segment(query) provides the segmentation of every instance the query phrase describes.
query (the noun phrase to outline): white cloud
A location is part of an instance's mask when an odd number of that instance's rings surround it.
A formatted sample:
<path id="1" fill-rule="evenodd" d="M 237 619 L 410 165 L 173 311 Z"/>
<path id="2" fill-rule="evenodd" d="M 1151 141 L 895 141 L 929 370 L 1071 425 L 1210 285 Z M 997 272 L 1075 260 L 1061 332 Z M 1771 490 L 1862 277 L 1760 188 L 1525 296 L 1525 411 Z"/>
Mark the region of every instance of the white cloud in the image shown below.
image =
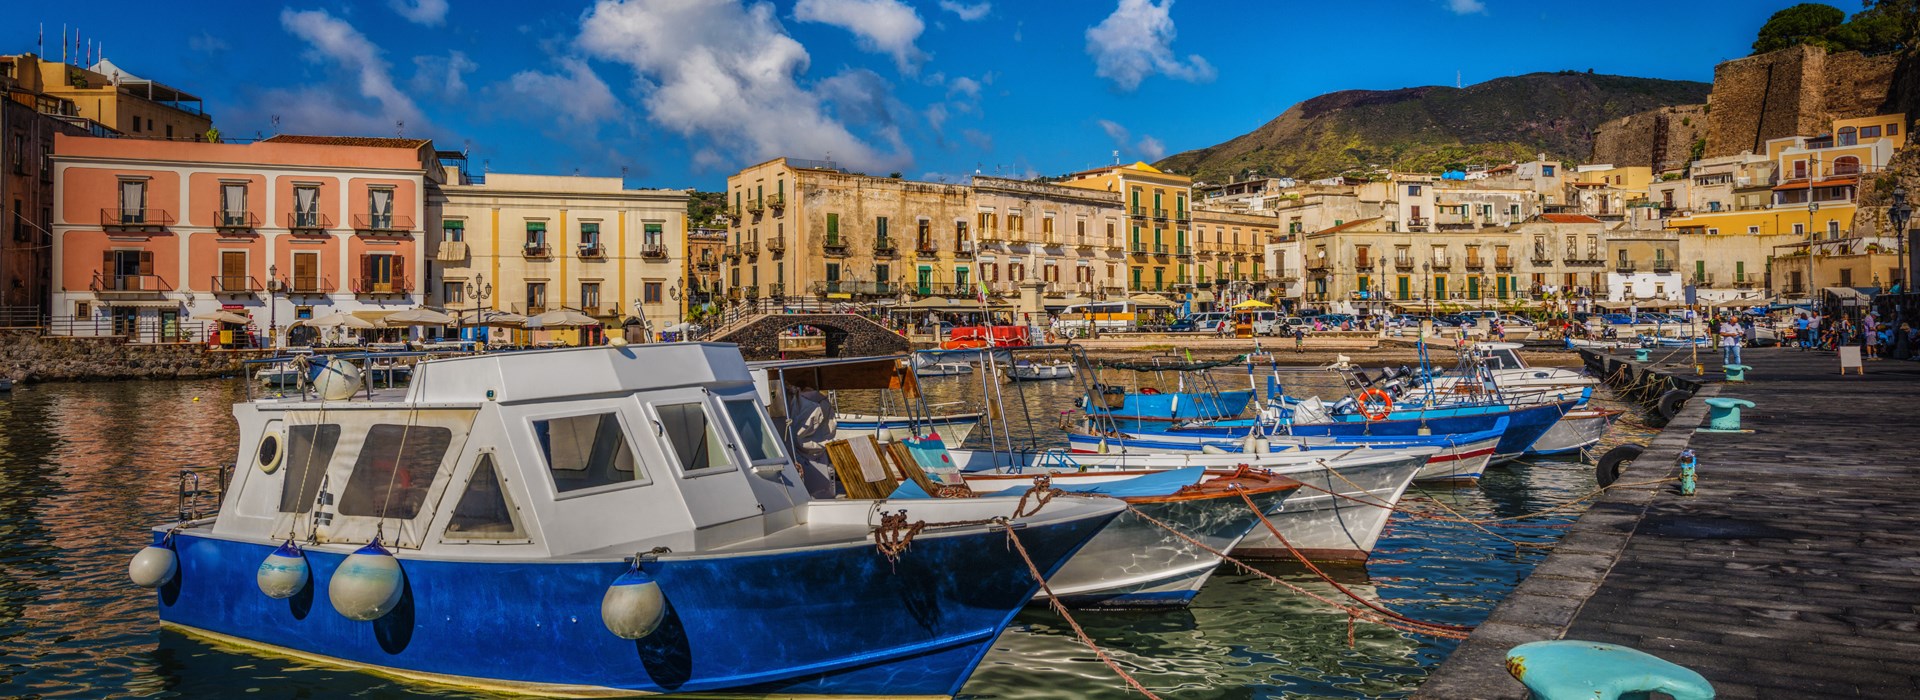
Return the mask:
<path id="1" fill-rule="evenodd" d="M 1481 0 L 1447 0 L 1448 9 L 1454 13 L 1463 15 L 1481 13 L 1486 13 L 1486 8 L 1485 3 Z"/>
<path id="2" fill-rule="evenodd" d="M 1177 32 L 1169 11 L 1173 0 L 1120 0 L 1116 10 L 1099 24 L 1086 30 L 1086 52 L 1095 59 L 1097 75 L 1110 81 L 1122 91 L 1133 91 L 1147 77 L 1157 74 L 1191 82 L 1203 82 L 1213 79 L 1216 70 L 1203 58 L 1192 54 L 1183 61 L 1174 55 L 1170 46 Z"/>
<path id="3" fill-rule="evenodd" d="M 1098 124 L 1108 136 L 1112 140 L 1118 144 L 1123 145 L 1129 137 L 1129 132 L 1125 127 L 1113 121 L 1104 119 L 1099 119 Z"/>
<path id="4" fill-rule="evenodd" d="M 465 75 L 477 69 L 477 64 L 460 51 L 455 50 L 444 56 L 425 55 L 413 57 L 415 72 L 409 84 L 416 94 L 439 95 L 446 98 L 457 99 L 464 97 L 468 87 L 464 81 Z"/>
<path id="5" fill-rule="evenodd" d="M 829 115 L 820 95 L 801 87 L 796 78 L 808 68 L 809 57 L 803 46 L 786 34 L 775 19 L 772 5 L 760 1 L 748 7 L 737 1 L 696 3 L 667 0 L 599 0 L 582 19 L 581 47 L 595 56 L 626 64 L 636 72 L 636 86 L 650 122 L 695 141 L 693 159 L 700 167 L 732 169 L 746 162 L 781 156 L 834 159 L 853 168 L 881 172 L 901 169 L 912 161 L 911 153 L 896 144 L 892 152 L 881 152 Z"/>
<path id="6" fill-rule="evenodd" d="M 961 131 L 963 138 L 975 147 L 983 151 L 989 152 L 993 150 L 994 146 L 994 140 L 991 134 L 981 130 L 968 128 Z"/>
<path id="7" fill-rule="evenodd" d="M 396 121 L 403 121 L 413 126 L 425 127 L 425 118 L 413 99 L 397 87 L 380 49 L 350 24 L 329 14 L 324 10 L 298 11 L 284 8 L 280 17 L 283 28 L 309 44 L 311 59 L 335 64 L 352 72 L 360 95 L 378 104 L 379 119 L 390 125 Z"/>
<path id="8" fill-rule="evenodd" d="M 940 0 L 938 4 L 940 8 L 955 15 L 963 21 L 971 22 L 983 19 L 991 12 L 991 3 L 986 1 L 970 4 L 953 0 Z"/>
<path id="9" fill-rule="evenodd" d="M 962 95 L 970 99 L 978 99 L 982 88 L 981 83 L 974 79 L 962 76 L 954 79 L 948 85 L 948 96 Z"/>
<path id="10" fill-rule="evenodd" d="M 225 41 L 203 30 L 188 40 L 189 48 L 195 51 L 205 53 L 218 53 L 226 50 L 230 47 Z"/>
<path id="11" fill-rule="evenodd" d="M 1143 134 L 1138 141 L 1133 141 L 1129 130 L 1119 123 L 1105 119 L 1099 119 L 1096 123 L 1122 152 L 1137 155 L 1139 159 L 1149 161 L 1160 160 L 1165 154 L 1165 146 L 1158 138 Z"/>
<path id="12" fill-rule="evenodd" d="M 389 0 L 390 7 L 408 21 L 426 26 L 437 26 L 443 24 L 449 9 L 449 0 Z"/>
<path id="13" fill-rule="evenodd" d="M 936 134 L 940 133 L 943 128 L 945 122 L 949 116 L 948 110 L 944 103 L 935 103 L 927 108 L 924 112 L 924 116 L 929 125 Z"/>
<path id="14" fill-rule="evenodd" d="M 1135 149 L 1148 161 L 1156 161 L 1165 156 L 1165 148 L 1163 143 L 1155 137 L 1143 135 L 1141 139 L 1135 144 Z"/>
<path id="15" fill-rule="evenodd" d="M 897 0 L 799 0 L 794 9 L 794 18 L 800 21 L 821 23 L 842 28 L 854 34 L 863 50 L 891 55 L 900 71 L 912 75 L 927 56 L 914 45 L 926 26 L 913 8 Z"/>
<path id="16" fill-rule="evenodd" d="M 543 116 L 550 110 L 556 110 L 563 121 L 580 125 L 587 125 L 615 118 L 619 115 L 619 104 L 606 83 L 599 78 L 586 61 L 578 58 L 561 58 L 561 72 L 556 74 L 529 70 L 516 73 L 507 82 L 505 90 L 526 101 L 522 104 L 542 106 L 533 113 Z"/>

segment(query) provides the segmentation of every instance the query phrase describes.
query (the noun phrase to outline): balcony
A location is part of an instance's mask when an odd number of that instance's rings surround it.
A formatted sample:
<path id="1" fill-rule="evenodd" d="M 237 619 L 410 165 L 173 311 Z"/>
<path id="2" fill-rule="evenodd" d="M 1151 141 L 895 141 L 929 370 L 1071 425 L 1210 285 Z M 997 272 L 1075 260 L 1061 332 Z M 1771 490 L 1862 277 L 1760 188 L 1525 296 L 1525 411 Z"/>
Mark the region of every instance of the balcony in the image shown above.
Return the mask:
<path id="1" fill-rule="evenodd" d="M 890 283 L 879 282 L 844 280 L 830 280 L 821 282 L 815 282 L 811 287 L 811 293 L 818 295 L 882 296 L 888 296 L 892 292 Z"/>
<path id="2" fill-rule="evenodd" d="M 1630 261 L 1617 261 L 1613 266 L 1614 271 L 1621 273 L 1632 273 L 1636 271 L 1637 263 Z"/>
<path id="3" fill-rule="evenodd" d="M 1535 265 L 1549 265 L 1555 261 L 1550 254 L 1544 249 L 1537 249 L 1532 253 L 1531 260 Z"/>
<path id="4" fill-rule="evenodd" d="M 1446 258 L 1436 258 L 1431 261 L 1430 265 L 1431 269 L 1438 271 L 1443 271 L 1451 269 L 1452 261 Z"/>
<path id="5" fill-rule="evenodd" d="M 745 205 L 746 211 L 755 215 L 759 215 L 765 210 L 764 203 L 758 200 L 747 202 Z"/>
<path id="6" fill-rule="evenodd" d="M 323 277 L 315 276 L 295 276 L 290 278 L 285 291 L 292 295 L 305 295 L 328 294 L 334 291 L 331 280 Z"/>
<path id="7" fill-rule="evenodd" d="M 1190 257 L 1194 255 L 1194 251 L 1192 247 L 1184 244 L 1177 244 L 1175 248 L 1175 255 L 1183 257 Z"/>
<path id="8" fill-rule="evenodd" d="M 1134 254 L 1145 254 L 1148 250 L 1147 245 L 1139 241 L 1133 241 L 1129 246 L 1128 251 Z"/>
<path id="9" fill-rule="evenodd" d="M 698 261 L 694 264 L 694 268 L 698 271 L 712 272 L 718 270 L 718 262 L 710 258 L 706 258 Z"/>
<path id="10" fill-rule="evenodd" d="M 1184 222 L 1190 220 L 1190 213 L 1188 210 L 1180 209 L 1174 213 L 1174 220 Z"/>
<path id="11" fill-rule="evenodd" d="M 1369 271 L 1373 269 L 1374 265 L 1374 260 L 1368 257 L 1359 257 L 1355 259 L 1354 268 L 1358 271 Z"/>
<path id="12" fill-rule="evenodd" d="M 1514 262 L 1513 258 L 1501 256 L 1503 257 L 1496 257 L 1494 264 L 1495 268 L 1499 270 L 1511 270 L 1514 266 Z"/>
<path id="13" fill-rule="evenodd" d="M 218 295 L 249 295 L 263 290 L 260 284 L 253 276 L 239 275 L 216 275 L 211 278 L 209 289 L 211 293 Z"/>
<path id="14" fill-rule="evenodd" d="M 938 249 L 937 241 L 930 239 L 920 239 L 915 246 L 915 251 L 916 257 L 923 259 L 933 259 L 937 257 Z"/>
<path id="15" fill-rule="evenodd" d="M 521 315 L 532 316 L 541 314 L 549 310 L 547 305 L 542 302 L 536 304 L 530 302 L 525 305 Z"/>
<path id="16" fill-rule="evenodd" d="M 667 247 L 661 244 L 655 243 L 653 244 L 643 244 L 641 248 L 641 257 L 645 259 L 651 259 L 658 260 L 668 258 L 668 252 Z"/>
<path id="17" fill-rule="evenodd" d="M 1274 270 L 1270 270 L 1265 278 L 1272 282 L 1287 283 L 1297 282 L 1299 278 L 1297 273 L 1291 269 L 1285 268 Z"/>
<path id="18" fill-rule="evenodd" d="M 768 286 L 768 297 L 777 299 L 786 297 L 784 285 L 783 283 L 773 283 Z"/>
<path id="19" fill-rule="evenodd" d="M 1424 231 L 1430 223 L 1430 219 L 1426 217 L 1410 217 L 1407 221 L 1408 231 Z"/>
<path id="20" fill-rule="evenodd" d="M 1137 205 L 1129 206 L 1129 212 L 1130 216 L 1144 218 L 1146 215 L 1146 210 L 1144 207 Z"/>
<path id="21" fill-rule="evenodd" d="M 1156 219 L 1169 219 L 1169 210 L 1162 208 L 1155 208 L 1153 211 L 1153 217 Z"/>
<path id="22" fill-rule="evenodd" d="M 294 234 L 303 235 L 324 234 L 326 230 L 332 228 L 334 223 L 330 216 L 319 212 L 292 212 L 285 215 L 287 229 Z"/>
<path id="23" fill-rule="evenodd" d="M 599 243 L 589 243 L 577 245 L 577 255 L 580 259 L 587 260 L 604 260 L 606 257 L 606 250 L 605 246 Z"/>
<path id="24" fill-rule="evenodd" d="M 214 222 L 214 229 L 224 232 L 239 232 L 252 231 L 260 226 L 260 217 L 250 212 L 240 211 L 216 211 L 211 213 L 210 219 Z"/>
<path id="25" fill-rule="evenodd" d="M 1483 258 L 1476 256 L 1470 256 L 1465 258 L 1464 267 L 1467 269 L 1485 269 L 1485 262 Z"/>
<path id="26" fill-rule="evenodd" d="M 1331 268 L 1331 263 L 1328 259 L 1322 258 L 1306 260 L 1305 267 L 1310 273 L 1324 272 Z"/>
<path id="27" fill-rule="evenodd" d="M 1690 278 L 1690 283 L 1696 286 L 1705 287 L 1713 287 L 1716 281 L 1716 275 L 1713 273 L 1697 273 Z"/>
<path id="28" fill-rule="evenodd" d="M 414 225 L 411 217 L 392 215 L 375 215 L 357 214 L 352 217 L 352 226 L 356 233 L 367 235 L 406 235 L 410 233 Z"/>
<path id="29" fill-rule="evenodd" d="M 829 237 L 823 245 L 823 253 L 829 257 L 844 257 L 848 255 L 847 244 L 845 240 L 835 237 Z"/>
<path id="30" fill-rule="evenodd" d="M 163 209 L 129 209 L 116 207 L 101 209 L 101 226 L 107 230 L 128 231 L 158 231 L 166 229 L 176 223 L 170 213 Z"/>
<path id="31" fill-rule="evenodd" d="M 784 237 L 776 237 L 766 241 L 766 249 L 771 253 L 775 255 L 783 254 L 786 249 Z"/>
<path id="32" fill-rule="evenodd" d="M 1396 257 L 1394 261 L 1394 266 L 1400 270 L 1412 270 L 1414 267 L 1414 261 L 1409 257 Z"/>
<path id="33" fill-rule="evenodd" d="M 768 208 L 776 211 L 780 211 L 784 209 L 785 204 L 783 195 L 776 194 L 765 198 L 765 204 Z"/>
<path id="34" fill-rule="evenodd" d="M 1669 273 L 1673 271 L 1675 265 L 1671 262 L 1662 260 L 1658 260 L 1653 264 L 1652 268 L 1655 273 Z"/>
<path id="35" fill-rule="evenodd" d="M 954 257 L 959 258 L 971 258 L 974 254 L 974 247 L 972 242 L 964 240 L 956 242 L 954 250 Z"/>
<path id="36" fill-rule="evenodd" d="M 544 259 L 552 257 L 551 247 L 543 242 L 527 242 L 523 247 L 522 253 L 524 258 L 533 259 Z"/>
<path id="37" fill-rule="evenodd" d="M 445 262 L 458 262 L 465 261 L 469 256 L 468 245 L 463 241 L 442 241 L 434 256 L 436 261 Z"/>
<path id="38" fill-rule="evenodd" d="M 404 276 L 390 276 L 384 279 L 377 276 L 362 276 L 354 279 L 353 290 L 356 295 L 405 295 L 410 293 L 409 279 Z"/>
<path id="39" fill-rule="evenodd" d="M 886 238 L 881 238 L 876 240 L 874 247 L 874 256 L 878 258 L 883 257 L 888 258 L 897 257 L 898 253 L 895 243 L 891 240 Z"/>
<path id="40" fill-rule="evenodd" d="M 100 297 L 112 297 L 123 298 L 149 296 L 158 298 L 164 292 L 172 291 L 170 284 L 158 275 L 120 274 L 112 274 L 95 272 L 90 285 L 90 290 Z"/>
<path id="41" fill-rule="evenodd" d="M 1152 253 L 1158 256 L 1166 256 L 1169 252 L 1169 247 L 1167 244 L 1155 242 L 1157 243 L 1152 244 Z"/>
<path id="42" fill-rule="evenodd" d="M 1567 266 L 1587 266 L 1600 267 L 1606 264 L 1604 260 L 1595 256 L 1580 258 L 1573 257 L 1569 256 L 1564 262 Z"/>

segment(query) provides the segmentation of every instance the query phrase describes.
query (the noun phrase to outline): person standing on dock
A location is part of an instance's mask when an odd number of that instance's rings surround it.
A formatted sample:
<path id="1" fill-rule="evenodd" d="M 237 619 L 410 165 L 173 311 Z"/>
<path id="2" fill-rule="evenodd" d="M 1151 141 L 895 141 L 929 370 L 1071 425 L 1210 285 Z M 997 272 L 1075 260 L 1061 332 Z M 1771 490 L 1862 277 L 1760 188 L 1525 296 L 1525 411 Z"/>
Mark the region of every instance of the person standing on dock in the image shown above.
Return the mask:
<path id="1" fill-rule="evenodd" d="M 1804 352 L 1808 350 L 1810 341 L 1809 330 L 1809 320 L 1807 314 L 1803 312 L 1798 315 L 1794 322 L 1794 326 L 1795 338 L 1801 350 Z"/>
<path id="2" fill-rule="evenodd" d="M 1741 365 L 1741 343 L 1744 333 L 1739 324 L 1731 317 L 1724 318 L 1718 328 L 1718 333 L 1721 338 L 1721 346 L 1723 350 L 1723 364 L 1730 365 Z"/>

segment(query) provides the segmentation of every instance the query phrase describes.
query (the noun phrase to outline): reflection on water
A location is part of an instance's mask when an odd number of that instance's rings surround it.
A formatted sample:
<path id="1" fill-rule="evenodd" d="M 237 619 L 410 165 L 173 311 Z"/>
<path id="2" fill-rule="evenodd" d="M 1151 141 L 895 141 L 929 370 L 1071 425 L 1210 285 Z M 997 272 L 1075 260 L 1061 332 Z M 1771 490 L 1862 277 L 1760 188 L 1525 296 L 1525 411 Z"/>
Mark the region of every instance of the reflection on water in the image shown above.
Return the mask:
<path id="1" fill-rule="evenodd" d="M 146 542 L 148 528 L 175 518 L 178 471 L 233 460 L 235 433 L 229 406 L 242 392 L 237 381 L 205 381 L 35 385 L 0 399 L 0 696 L 226 696 L 254 692 L 297 697 L 469 696 L 465 691 L 403 682 L 294 660 L 245 653 L 158 628 L 152 597 L 125 581 L 126 559 Z M 1224 698 L 1392 696 L 1406 694 L 1454 645 L 1366 624 L 1355 625 L 1351 647 L 1345 615 L 1228 567 L 1215 576 L 1188 611 L 1079 612 L 1086 629 L 1149 687 L 1170 697 Z M 1463 525 L 1396 516 L 1369 565 L 1337 571 L 1348 586 L 1412 617 L 1451 623 L 1476 623 L 1542 557 Z M 1036 607 L 1020 614 L 963 691 L 978 698 L 1127 697 L 1128 691 L 1051 612 Z M 1535 511 L 1592 489 L 1590 468 L 1564 460 L 1495 468 L 1479 486 L 1414 492 L 1409 508 L 1439 511 L 1433 500 L 1472 517 L 1499 517 Z M 1079 393 L 1079 381 L 1054 381 L 1010 387 L 1005 406 L 1018 445 L 1064 446 L 1054 426 Z M 928 401 L 938 413 L 978 409 L 979 378 L 927 380 Z M 1541 525 L 1568 522 L 1578 511 L 1490 528 L 1519 542 L 1552 540 L 1562 531 Z M 1338 594 L 1297 567 L 1274 566 L 1267 570 L 1330 597 Z M 880 408 L 874 396 L 842 396 L 847 410 Z M 976 431 L 972 442 L 985 445 L 985 428 Z"/>

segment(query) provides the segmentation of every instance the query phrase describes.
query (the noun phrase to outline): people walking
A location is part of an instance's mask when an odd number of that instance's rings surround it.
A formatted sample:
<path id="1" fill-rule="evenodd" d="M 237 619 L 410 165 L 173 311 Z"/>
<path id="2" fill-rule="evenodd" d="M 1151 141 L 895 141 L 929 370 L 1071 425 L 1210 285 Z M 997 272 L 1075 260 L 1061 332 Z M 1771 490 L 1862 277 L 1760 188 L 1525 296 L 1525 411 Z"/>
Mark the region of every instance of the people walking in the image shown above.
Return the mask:
<path id="1" fill-rule="evenodd" d="M 1742 328 L 1733 318 L 1729 317 L 1720 322 L 1718 333 L 1721 339 L 1721 345 L 1723 352 L 1723 365 L 1741 365 L 1741 345 L 1744 335 Z"/>

